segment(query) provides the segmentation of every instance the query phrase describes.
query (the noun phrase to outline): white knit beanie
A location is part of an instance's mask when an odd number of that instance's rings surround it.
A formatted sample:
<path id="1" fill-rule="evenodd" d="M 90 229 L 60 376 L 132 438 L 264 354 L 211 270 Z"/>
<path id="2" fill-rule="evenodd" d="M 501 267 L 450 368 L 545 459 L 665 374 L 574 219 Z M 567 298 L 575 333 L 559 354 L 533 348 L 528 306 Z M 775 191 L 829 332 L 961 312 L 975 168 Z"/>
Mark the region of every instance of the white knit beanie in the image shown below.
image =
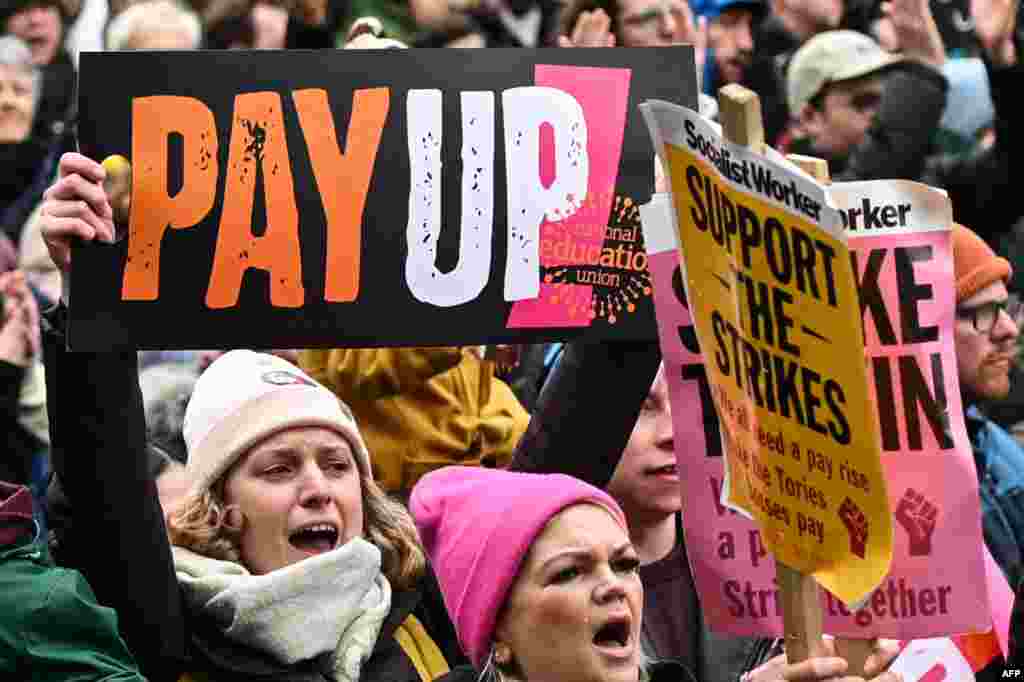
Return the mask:
<path id="1" fill-rule="evenodd" d="M 188 450 L 187 468 L 192 483 L 191 494 L 200 494 L 208 489 L 247 451 L 262 440 L 288 428 L 318 426 L 334 430 L 346 439 L 352 450 L 361 475 L 370 476 L 372 471 L 368 451 L 350 409 L 329 390 L 315 381 L 294 365 L 276 356 L 247 350 L 233 350 L 216 359 L 198 378 L 184 416 L 183 434 Z"/>

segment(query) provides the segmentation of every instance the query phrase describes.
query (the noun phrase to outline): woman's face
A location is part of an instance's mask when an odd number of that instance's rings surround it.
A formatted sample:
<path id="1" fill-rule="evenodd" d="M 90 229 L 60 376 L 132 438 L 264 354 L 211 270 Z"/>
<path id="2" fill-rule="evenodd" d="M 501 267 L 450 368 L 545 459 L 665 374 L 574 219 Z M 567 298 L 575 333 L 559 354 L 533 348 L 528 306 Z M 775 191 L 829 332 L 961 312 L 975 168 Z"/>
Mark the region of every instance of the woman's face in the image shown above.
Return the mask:
<path id="1" fill-rule="evenodd" d="M 577 504 L 553 517 L 531 548 L 507 601 L 505 612 L 496 629 L 496 641 L 508 646 L 522 679 L 530 681 L 555 680 L 562 682 L 636 682 L 639 674 L 643 590 L 638 574 L 639 560 L 626 532 L 605 508 L 592 504 Z"/>
<path id="2" fill-rule="evenodd" d="M 363 515 L 360 478 L 354 455 L 347 441 L 334 431 L 319 426 L 286 430 L 271 437 L 252 448 L 229 473 L 225 487 L 225 503 L 238 506 L 245 520 L 239 545 L 242 562 L 253 574 L 263 574 L 334 549 L 363 534 Z"/>
<path id="3" fill-rule="evenodd" d="M 27 139 L 32 127 L 35 105 L 32 75 L 20 67 L 9 65 L 0 65 L 0 143 L 17 143 Z"/>
<path id="4" fill-rule="evenodd" d="M 38 2 L 29 5 L 8 18 L 5 31 L 25 41 L 31 50 L 33 63 L 41 66 L 51 63 L 59 50 L 63 32 L 59 8 L 54 5 Z"/>

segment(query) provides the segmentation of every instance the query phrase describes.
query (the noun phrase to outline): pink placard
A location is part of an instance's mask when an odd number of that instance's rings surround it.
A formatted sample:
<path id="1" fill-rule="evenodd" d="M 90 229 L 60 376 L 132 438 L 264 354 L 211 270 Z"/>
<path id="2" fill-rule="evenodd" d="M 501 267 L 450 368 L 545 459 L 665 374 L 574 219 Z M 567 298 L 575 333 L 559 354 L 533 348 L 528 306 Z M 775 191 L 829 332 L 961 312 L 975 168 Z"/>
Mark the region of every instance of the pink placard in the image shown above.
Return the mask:
<path id="1" fill-rule="evenodd" d="M 858 613 L 852 614 L 836 599 L 823 591 L 824 630 L 840 636 L 910 639 L 989 630 L 993 621 L 986 581 L 977 480 L 960 401 L 952 329 L 955 302 L 949 229 L 927 225 L 866 236 L 850 235 L 850 247 L 856 254 L 861 291 L 875 293 L 874 309 L 865 311 L 868 375 L 885 398 L 879 410 L 884 433 L 883 462 L 894 520 L 894 557 L 891 572 Z M 759 531 L 752 521 L 723 507 L 720 498 L 724 469 L 717 423 L 707 392 L 699 354 L 694 354 L 695 341 L 678 274 L 680 263 L 676 248 L 665 248 L 664 229 L 648 221 L 655 213 L 645 206 L 644 231 L 649 243 L 649 263 L 661 344 L 673 410 L 675 445 L 682 475 L 685 532 L 691 565 L 707 623 L 715 631 L 727 634 L 781 636 L 783 629 L 773 558 L 765 552 Z M 675 227 L 667 205 L 658 219 Z M 853 362 L 856 358 L 836 358 L 836 362 Z"/>

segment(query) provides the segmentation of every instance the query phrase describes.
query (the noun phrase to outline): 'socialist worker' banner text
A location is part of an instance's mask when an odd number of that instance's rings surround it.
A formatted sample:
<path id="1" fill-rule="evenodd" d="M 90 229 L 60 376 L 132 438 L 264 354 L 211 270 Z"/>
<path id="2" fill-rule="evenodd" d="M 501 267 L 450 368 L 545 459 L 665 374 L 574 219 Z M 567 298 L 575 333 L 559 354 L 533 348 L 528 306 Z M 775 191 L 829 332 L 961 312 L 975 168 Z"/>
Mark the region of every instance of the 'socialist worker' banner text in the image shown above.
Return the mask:
<path id="1" fill-rule="evenodd" d="M 784 564 L 815 576 L 825 589 L 847 604 L 857 604 L 870 595 L 889 571 L 892 554 L 892 524 L 879 454 L 880 440 L 866 374 L 859 302 L 850 257 L 838 213 L 827 205 L 823 189 L 803 174 L 724 141 L 718 131 L 689 109 L 654 101 L 642 107 L 670 180 L 678 222 L 680 253 L 686 272 L 684 283 L 699 343 L 705 354 L 709 389 L 719 416 L 727 466 L 722 500 L 729 506 L 752 515 L 761 527 L 765 548 Z"/>

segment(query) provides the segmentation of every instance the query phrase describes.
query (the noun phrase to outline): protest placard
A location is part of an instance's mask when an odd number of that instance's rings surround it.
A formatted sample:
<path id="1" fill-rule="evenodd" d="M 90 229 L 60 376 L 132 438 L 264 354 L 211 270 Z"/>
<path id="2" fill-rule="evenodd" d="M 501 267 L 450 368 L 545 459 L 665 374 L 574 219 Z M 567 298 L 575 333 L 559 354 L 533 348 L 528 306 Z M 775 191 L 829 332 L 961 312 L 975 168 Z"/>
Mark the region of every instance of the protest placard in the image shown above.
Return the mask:
<path id="1" fill-rule="evenodd" d="M 868 355 L 880 368 L 871 381 L 893 386 L 893 399 L 880 405 L 883 440 L 896 448 L 883 454 L 891 510 L 897 519 L 892 570 L 862 610 L 852 613 L 832 595 L 821 594 L 825 632 L 861 638 L 875 636 L 905 639 L 987 630 L 992 623 L 984 569 L 976 477 L 960 404 L 952 332 L 954 301 L 949 233 L 950 209 L 946 197 L 919 184 L 895 182 L 832 185 L 848 217 L 854 208 L 881 222 L 883 213 L 896 223 L 902 205 L 905 223 L 849 234 L 861 289 L 880 300 L 863 304 Z M 683 286 L 677 253 L 674 210 L 666 195 L 657 195 L 642 210 L 662 346 L 673 409 L 674 441 L 683 477 L 684 523 L 690 560 L 705 615 L 712 630 L 739 635 L 779 635 L 782 631 L 774 567 L 756 524 L 722 505 L 721 494 L 725 472 L 718 423 Z M 900 343 L 879 346 L 867 306 L 885 314 Z M 932 428 L 930 419 L 941 419 L 930 406 L 945 400 L 941 428 Z M 914 341 L 915 329 L 925 329 L 925 338 Z M 884 372 L 882 362 L 893 363 L 896 372 Z M 943 379 L 937 392 L 935 378 L 939 371 Z"/>
<path id="2" fill-rule="evenodd" d="M 723 500 L 757 519 L 764 548 L 788 567 L 813 577 L 847 605 L 868 597 L 888 571 L 892 553 L 892 530 L 879 454 L 878 428 L 868 392 L 856 285 L 837 211 L 827 206 L 823 188 L 798 170 L 722 140 L 718 131 L 693 111 L 655 101 L 642 106 L 670 179 L 678 221 L 680 254 L 686 266 L 685 288 L 699 346 L 708 350 L 707 385 L 719 416 L 727 463 Z M 756 607 L 772 596 L 770 592 L 749 604 Z"/>
<path id="3" fill-rule="evenodd" d="M 98 161 L 112 154 L 126 155 L 133 165 L 132 206 L 128 237 L 115 245 L 91 245 L 76 252 L 68 339 L 74 349 L 108 348 L 112 342 L 141 348 L 391 346 L 522 342 L 590 334 L 595 338 L 653 340 L 656 334 L 637 206 L 651 195 L 653 148 L 636 104 L 653 96 L 696 107 L 697 97 L 692 47 L 648 49 L 446 50 L 107 53 L 83 54 L 79 87 L 80 151 Z"/>

